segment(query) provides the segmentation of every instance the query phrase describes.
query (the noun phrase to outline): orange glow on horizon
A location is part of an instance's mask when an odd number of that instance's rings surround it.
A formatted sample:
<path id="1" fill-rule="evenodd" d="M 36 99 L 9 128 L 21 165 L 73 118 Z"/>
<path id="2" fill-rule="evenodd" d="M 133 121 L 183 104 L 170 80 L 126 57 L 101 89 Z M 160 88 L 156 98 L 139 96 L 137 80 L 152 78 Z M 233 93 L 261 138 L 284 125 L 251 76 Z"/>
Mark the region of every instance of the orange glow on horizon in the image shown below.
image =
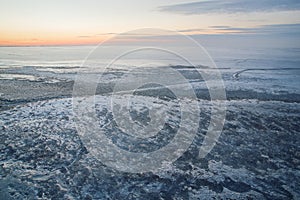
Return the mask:
<path id="1" fill-rule="evenodd" d="M 108 34 L 88 36 L 68 36 L 65 34 L 59 34 L 55 35 L 53 34 L 45 34 L 42 36 L 36 37 L 36 34 L 32 34 L 33 36 L 29 35 L 29 34 L 21 36 L 5 34 L 1 34 L 0 41 L 0 46 L 52 46 L 75 45 L 96 45 L 112 37 L 111 43 L 126 43 L 147 42 L 155 41 L 164 42 L 170 42 L 170 40 L 165 40 L 162 38 L 154 38 L 148 37 L 144 35 L 136 36 L 124 37 L 118 37 L 114 40 L 112 34 Z M 196 35 L 210 35 L 227 34 L 242 33 L 239 31 L 217 30 L 206 29 L 208 30 L 196 31 L 192 31 L 184 33 L 185 32 L 181 33 L 189 36 Z"/>
<path id="2" fill-rule="evenodd" d="M 97 44 L 102 42 L 108 38 L 109 37 L 100 36 L 102 37 L 92 37 L 88 38 L 80 37 L 69 37 L 71 38 L 64 37 L 60 37 L 54 38 L 56 37 L 46 38 L 35 38 L 31 39 L 11 38 L 5 38 L 1 37 L 0 40 L 0 46 L 48 46 L 75 45 L 88 45 Z"/>

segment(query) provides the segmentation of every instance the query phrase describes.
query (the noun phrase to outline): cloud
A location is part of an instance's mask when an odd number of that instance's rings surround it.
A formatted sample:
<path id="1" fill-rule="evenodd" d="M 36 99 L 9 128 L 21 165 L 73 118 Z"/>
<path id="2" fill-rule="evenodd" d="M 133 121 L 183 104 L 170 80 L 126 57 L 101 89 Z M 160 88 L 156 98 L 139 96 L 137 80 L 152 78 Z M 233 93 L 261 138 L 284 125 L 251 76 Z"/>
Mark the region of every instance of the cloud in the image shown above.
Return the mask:
<path id="1" fill-rule="evenodd" d="M 103 36 L 114 35 L 118 33 L 98 33 L 100 34 L 86 35 L 81 35 L 76 37 L 81 38 L 95 38 L 99 36 Z"/>
<path id="2" fill-rule="evenodd" d="M 264 34 L 289 35 L 295 35 L 299 37 L 300 35 L 300 24 L 277 24 L 273 25 L 268 25 L 262 26 L 258 28 L 254 28 L 247 31 L 252 32 L 260 34 Z"/>
<path id="3" fill-rule="evenodd" d="M 90 38 L 94 36 L 92 36 L 82 35 L 84 36 L 78 36 L 78 38 Z"/>
<path id="4" fill-rule="evenodd" d="M 209 28 L 214 30 L 221 31 L 227 31 L 242 32 L 247 31 L 250 29 L 248 28 L 235 27 L 229 26 L 210 26 Z"/>
<path id="5" fill-rule="evenodd" d="M 283 11 L 300 10 L 300 0 L 225 0 L 212 0 L 210 1 L 207 0 L 203 1 L 172 5 L 159 7 L 160 11 L 177 13 L 189 15 L 194 14 L 222 13 L 229 13 L 227 14 L 236 13 L 262 12 Z"/>
<path id="6" fill-rule="evenodd" d="M 223 29 L 230 28 L 230 26 L 210 26 L 210 28 L 219 29 Z"/>
<path id="7" fill-rule="evenodd" d="M 102 33 L 96 34 L 96 36 L 109 35 L 114 35 L 118 33 L 108 32 L 110 33 Z"/>
<path id="8" fill-rule="evenodd" d="M 206 29 L 196 29 L 198 28 L 192 29 L 188 29 L 178 30 L 178 32 L 181 32 L 185 34 L 190 35 L 188 34 L 194 35 L 195 32 L 200 31 L 198 32 L 204 31 L 202 32 L 208 31 L 212 31 L 216 33 L 223 34 L 262 34 L 266 35 L 283 34 L 287 35 L 288 34 L 298 34 L 300 37 L 300 24 L 275 24 L 271 25 L 264 25 L 256 27 L 248 28 L 242 27 L 222 26 L 210 26 Z M 211 32 L 206 32 L 209 33 Z"/>
<path id="9" fill-rule="evenodd" d="M 208 47 L 209 46 L 214 48 L 225 47 L 229 49 L 235 48 L 246 47 L 250 49 L 261 48 L 267 48 L 270 50 L 273 48 L 299 48 L 300 34 L 300 24 L 276 24 L 272 25 L 265 25 L 251 28 L 229 27 L 223 29 L 230 30 L 234 30 L 238 29 L 242 31 L 229 33 L 209 34 L 191 34 L 190 36 L 204 46 Z"/>
<path id="10" fill-rule="evenodd" d="M 185 33 L 195 32 L 199 31 L 203 31 L 206 29 L 202 29 L 199 28 L 195 29 L 188 29 L 178 30 L 178 32 Z"/>
<path id="11" fill-rule="evenodd" d="M 299 34 L 300 37 L 300 24 L 275 24 L 273 25 L 265 25 L 253 28 L 242 28 L 230 27 L 226 29 L 229 30 L 239 30 L 241 34 L 242 33 L 259 34 L 275 35 L 273 34 Z"/>

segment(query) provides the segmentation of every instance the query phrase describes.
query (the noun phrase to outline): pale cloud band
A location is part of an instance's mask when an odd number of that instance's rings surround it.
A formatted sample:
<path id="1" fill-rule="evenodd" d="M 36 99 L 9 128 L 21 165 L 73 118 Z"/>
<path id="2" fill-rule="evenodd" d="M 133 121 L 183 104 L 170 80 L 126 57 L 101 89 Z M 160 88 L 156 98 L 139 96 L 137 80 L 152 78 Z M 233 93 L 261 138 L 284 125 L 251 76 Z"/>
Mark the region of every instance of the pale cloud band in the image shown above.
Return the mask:
<path id="1" fill-rule="evenodd" d="M 240 33 L 245 34 L 284 34 L 288 33 L 293 34 L 299 34 L 300 36 L 300 24 L 275 24 L 271 25 L 265 25 L 252 28 L 233 27 L 231 26 L 212 26 L 208 27 L 208 29 L 218 31 L 231 31 L 227 33 L 229 34 L 236 34 Z M 206 29 L 184 29 L 182 30 L 178 30 L 178 32 L 181 32 L 185 34 L 189 34 L 198 31 L 202 31 Z"/>
<path id="2" fill-rule="evenodd" d="M 238 13 L 261 12 L 284 11 L 300 10 L 300 0 L 226 0 L 228 1 L 220 0 L 213 0 L 211 1 L 201 1 L 189 3 L 171 5 L 167 6 L 160 7 L 159 10 L 161 11 L 177 13 L 189 15 L 194 14 L 222 13 Z"/>

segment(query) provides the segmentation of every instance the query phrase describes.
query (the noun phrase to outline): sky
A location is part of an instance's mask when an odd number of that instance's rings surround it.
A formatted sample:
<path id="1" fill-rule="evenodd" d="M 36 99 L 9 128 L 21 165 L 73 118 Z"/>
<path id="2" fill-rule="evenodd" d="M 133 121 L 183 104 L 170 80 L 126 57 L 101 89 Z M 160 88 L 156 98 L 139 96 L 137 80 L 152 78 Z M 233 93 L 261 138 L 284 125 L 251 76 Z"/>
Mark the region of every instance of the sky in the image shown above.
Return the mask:
<path id="1" fill-rule="evenodd" d="M 216 35 L 222 37 L 229 37 L 233 36 L 238 37 L 249 35 L 257 37 L 264 35 L 270 35 L 280 38 L 292 38 L 291 43 L 300 37 L 300 0 L 208 0 L 196 1 L 174 0 L 99 0 L 21 0 L 0 0 L 0 46 L 45 45 L 63 45 L 96 44 L 109 38 L 117 34 L 141 28 L 155 28 L 171 30 L 195 37 Z"/>

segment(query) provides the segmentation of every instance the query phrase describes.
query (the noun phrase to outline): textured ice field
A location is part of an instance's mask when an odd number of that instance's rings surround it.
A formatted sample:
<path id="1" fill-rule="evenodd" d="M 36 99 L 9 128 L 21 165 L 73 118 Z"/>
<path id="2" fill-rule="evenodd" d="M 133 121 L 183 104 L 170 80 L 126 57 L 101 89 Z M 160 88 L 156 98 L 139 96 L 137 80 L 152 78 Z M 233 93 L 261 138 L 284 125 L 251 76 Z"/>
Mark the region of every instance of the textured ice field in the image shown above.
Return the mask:
<path id="1" fill-rule="evenodd" d="M 212 152 L 205 159 L 199 159 L 197 156 L 210 119 L 211 101 L 199 100 L 199 105 L 201 109 L 201 118 L 198 131 L 190 147 L 177 161 L 160 171 L 141 174 L 123 173 L 106 166 L 90 154 L 77 133 L 72 110 L 72 98 L 64 99 L 41 101 L 18 106 L 0 113 L 0 142 L 0 171 L 1 179 L 0 183 L 1 199 L 119 199 L 209 199 L 214 197 L 224 199 L 299 199 L 300 175 L 299 111 L 300 107 L 298 103 L 287 103 L 275 101 L 242 100 L 221 102 L 227 106 L 226 120 L 223 132 Z M 166 122 L 165 130 L 150 142 L 134 141 L 126 139 L 112 119 L 107 96 L 97 96 L 95 109 L 99 120 L 99 126 L 107 132 L 107 136 L 120 148 L 135 152 L 152 151 L 172 141 L 172 134 L 180 118 L 176 101 L 172 100 L 141 96 L 139 106 L 133 111 L 131 117 L 138 116 L 137 121 L 141 126 L 149 117 L 146 106 L 147 102 L 154 102 L 171 108 L 167 114 L 169 118 Z M 120 108 L 124 107 L 125 96 L 117 96 Z"/>

